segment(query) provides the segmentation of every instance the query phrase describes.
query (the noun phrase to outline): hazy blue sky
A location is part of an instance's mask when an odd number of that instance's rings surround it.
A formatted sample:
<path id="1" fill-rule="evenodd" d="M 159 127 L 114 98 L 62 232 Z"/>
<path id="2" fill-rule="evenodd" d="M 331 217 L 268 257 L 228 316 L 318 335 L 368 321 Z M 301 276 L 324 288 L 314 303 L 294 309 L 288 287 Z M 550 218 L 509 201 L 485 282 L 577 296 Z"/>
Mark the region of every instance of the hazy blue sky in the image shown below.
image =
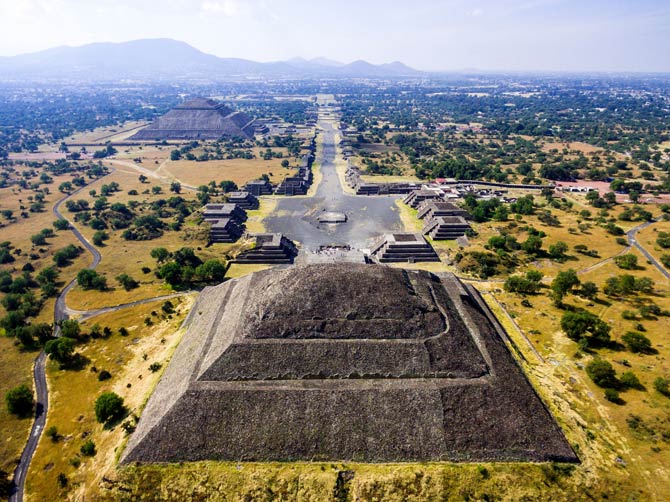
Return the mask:
<path id="1" fill-rule="evenodd" d="M 400 60 L 419 69 L 440 70 L 471 68 L 494 70 L 571 70 L 670 71 L 670 0 L 270 0 L 0 0 L 0 55 L 7 56 L 62 45 L 79 45 L 92 42 L 164 37 L 182 40 L 206 52 L 225 57 L 239 57 L 262 61 L 282 60 L 297 56 L 309 58 L 323 56 L 347 62 L 361 58 L 377 63 Z"/>

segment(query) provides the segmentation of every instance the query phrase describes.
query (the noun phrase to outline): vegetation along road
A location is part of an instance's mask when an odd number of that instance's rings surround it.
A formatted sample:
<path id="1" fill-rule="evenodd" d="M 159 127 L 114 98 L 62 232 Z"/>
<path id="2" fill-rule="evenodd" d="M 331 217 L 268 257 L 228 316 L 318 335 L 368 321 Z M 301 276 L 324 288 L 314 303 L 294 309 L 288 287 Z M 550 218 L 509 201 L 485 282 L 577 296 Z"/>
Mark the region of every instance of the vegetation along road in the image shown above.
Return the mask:
<path id="1" fill-rule="evenodd" d="M 46 353 L 42 350 L 35 361 L 33 373 L 35 385 L 36 397 L 35 419 L 27 442 L 14 473 L 14 491 L 9 500 L 11 502 L 19 502 L 23 500 L 24 489 L 27 472 L 45 426 L 48 408 L 48 390 L 46 378 Z M 68 293 L 76 283 L 76 279 L 72 279 L 59 294 L 55 303 L 54 316 L 54 336 L 59 336 L 59 324 L 73 314 L 80 314 L 82 319 L 88 319 L 101 314 L 135 306 L 163 299 L 167 299 L 192 293 L 190 291 L 141 300 L 120 305 L 87 311 L 76 311 L 68 308 L 65 299 Z M 93 270 L 100 263 L 102 258 L 99 252 L 81 233 L 71 222 L 69 228 L 85 249 L 92 255 L 93 259 L 88 268 Z M 60 208 L 65 201 L 85 189 L 91 184 L 110 175 L 113 171 L 100 178 L 96 179 L 64 197 L 53 206 L 53 213 L 58 219 L 67 220 L 60 211 Z"/>

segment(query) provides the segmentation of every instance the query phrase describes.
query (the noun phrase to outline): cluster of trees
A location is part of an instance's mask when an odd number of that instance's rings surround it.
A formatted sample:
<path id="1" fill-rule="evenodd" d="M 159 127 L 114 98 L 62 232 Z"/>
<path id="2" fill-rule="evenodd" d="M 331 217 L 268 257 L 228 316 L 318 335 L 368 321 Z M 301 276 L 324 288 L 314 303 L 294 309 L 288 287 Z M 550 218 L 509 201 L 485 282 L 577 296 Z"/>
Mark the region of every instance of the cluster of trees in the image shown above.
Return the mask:
<path id="1" fill-rule="evenodd" d="M 192 248 L 183 247 L 171 253 L 165 248 L 159 247 L 152 250 L 151 255 L 158 263 L 156 275 L 170 285 L 177 288 L 184 288 L 200 283 L 220 282 L 224 279 L 227 268 L 227 264 L 221 260 L 211 259 L 204 261 L 197 256 Z"/>
<path id="2" fill-rule="evenodd" d="M 652 293 L 654 286 L 653 279 L 646 277 L 637 277 L 627 274 L 624 274 L 607 278 L 603 290 L 606 295 L 615 297 L 620 296 L 625 296 L 637 293 Z"/>
<path id="3" fill-rule="evenodd" d="M 525 295 L 534 294 L 541 288 L 541 281 L 543 277 L 542 273 L 536 270 L 529 270 L 523 276 L 517 275 L 510 275 L 504 284 L 504 289 L 507 291 Z"/>

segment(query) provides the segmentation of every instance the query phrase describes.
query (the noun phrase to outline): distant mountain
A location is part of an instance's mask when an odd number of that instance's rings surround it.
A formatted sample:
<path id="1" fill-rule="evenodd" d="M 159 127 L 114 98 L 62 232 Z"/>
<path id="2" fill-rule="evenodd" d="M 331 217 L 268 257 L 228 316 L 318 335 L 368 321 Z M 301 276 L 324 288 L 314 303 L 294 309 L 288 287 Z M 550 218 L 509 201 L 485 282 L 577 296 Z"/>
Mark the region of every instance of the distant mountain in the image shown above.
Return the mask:
<path id="1" fill-rule="evenodd" d="M 326 58 L 322 57 L 318 57 L 310 60 L 311 63 L 321 65 L 321 66 L 338 67 L 344 66 L 344 63 Z"/>
<path id="2" fill-rule="evenodd" d="M 326 58 L 316 58 L 309 61 L 303 58 L 296 58 L 283 62 L 262 63 L 238 58 L 222 58 L 205 53 L 184 42 L 167 39 L 147 39 L 120 43 L 97 43 L 76 47 L 62 46 L 38 52 L 10 57 L 0 57 L 0 75 L 11 78 L 84 78 L 94 80 L 100 79 L 139 78 L 228 78 L 253 76 L 282 77 L 336 76 L 345 77 L 397 77 L 418 76 L 422 73 L 398 62 L 376 66 L 361 60 L 346 65 Z"/>

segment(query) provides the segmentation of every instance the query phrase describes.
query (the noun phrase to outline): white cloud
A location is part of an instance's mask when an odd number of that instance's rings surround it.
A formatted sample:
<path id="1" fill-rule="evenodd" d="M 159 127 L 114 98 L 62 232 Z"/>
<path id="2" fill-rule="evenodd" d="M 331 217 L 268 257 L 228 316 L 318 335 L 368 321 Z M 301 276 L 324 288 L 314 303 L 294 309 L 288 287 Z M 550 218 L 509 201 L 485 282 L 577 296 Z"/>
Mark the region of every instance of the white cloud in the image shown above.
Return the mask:
<path id="1" fill-rule="evenodd" d="M 241 9 L 239 4 L 232 0 L 205 0 L 201 6 L 202 12 L 213 14 L 220 14 L 230 18 L 240 14 Z"/>

